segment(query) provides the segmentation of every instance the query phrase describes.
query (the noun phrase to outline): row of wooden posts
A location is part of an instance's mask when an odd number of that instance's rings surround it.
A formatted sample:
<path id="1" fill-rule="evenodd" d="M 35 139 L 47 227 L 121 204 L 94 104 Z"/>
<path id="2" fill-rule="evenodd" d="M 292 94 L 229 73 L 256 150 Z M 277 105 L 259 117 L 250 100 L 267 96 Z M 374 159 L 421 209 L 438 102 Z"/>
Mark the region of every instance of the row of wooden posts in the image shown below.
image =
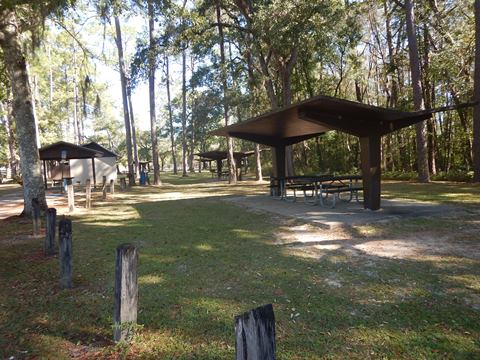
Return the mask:
<path id="1" fill-rule="evenodd" d="M 115 341 L 129 341 L 135 331 L 137 325 L 138 295 L 138 249 L 132 244 L 122 244 L 116 250 L 114 300 L 114 317 L 113 337 Z M 236 355 L 236 360 L 258 359 L 275 360 L 275 319 L 272 305 L 268 304 L 235 317 Z M 59 222 L 58 227 L 59 241 L 60 285 L 61 289 L 69 289 L 73 287 L 72 221 L 64 217 Z M 46 255 L 53 255 L 57 253 L 55 240 L 56 230 L 56 208 L 49 208 L 46 213 L 46 232 L 44 250 Z M 34 217 L 34 231 L 39 231 L 40 225 L 39 217 Z M 40 213 L 39 206 L 34 206 L 34 210 Z"/>
<path id="2" fill-rule="evenodd" d="M 135 329 L 137 320 L 138 298 L 138 252 L 136 246 L 129 244 L 124 244 L 117 247 L 116 252 L 116 256 L 114 298 L 114 341 L 128 341 L 131 337 Z M 254 309 L 235 317 L 236 355 L 236 360 L 275 360 L 275 318 L 272 304 L 268 304 Z"/>
<path id="3" fill-rule="evenodd" d="M 74 189 L 72 180 L 68 178 L 67 183 L 67 192 L 68 206 L 69 212 L 73 212 L 75 208 Z M 86 197 L 85 208 L 91 208 L 91 196 L 92 190 L 91 179 L 86 179 L 85 193 Z M 102 199 L 105 200 L 107 199 L 107 189 L 108 189 L 106 181 L 106 176 L 103 176 L 102 189 Z M 113 196 L 115 192 L 115 181 L 111 178 L 109 185 L 109 193 Z M 126 179 L 122 177 L 120 180 L 120 188 L 124 191 L 127 187 Z"/>

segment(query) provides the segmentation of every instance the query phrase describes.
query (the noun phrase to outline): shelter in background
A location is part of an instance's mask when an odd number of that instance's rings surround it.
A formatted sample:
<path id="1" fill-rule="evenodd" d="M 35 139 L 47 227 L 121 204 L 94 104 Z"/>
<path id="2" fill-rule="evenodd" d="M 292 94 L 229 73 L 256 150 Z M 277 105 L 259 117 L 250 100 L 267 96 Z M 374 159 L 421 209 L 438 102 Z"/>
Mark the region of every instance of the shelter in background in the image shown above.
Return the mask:
<path id="1" fill-rule="evenodd" d="M 102 156 L 95 158 L 94 162 L 95 164 L 95 183 L 101 183 L 104 175 L 108 184 L 112 180 L 116 181 L 117 177 L 117 155 L 111 151 L 107 149 L 95 142 L 91 142 L 80 146 L 82 147 L 102 153 Z M 70 172 L 74 182 L 75 183 L 85 184 L 87 179 L 92 179 L 94 178 L 92 165 L 91 167 L 88 159 L 72 159 L 70 162 Z"/>
<path id="2" fill-rule="evenodd" d="M 212 134 L 222 136 L 230 136 L 270 146 L 274 149 L 273 156 L 273 176 L 277 178 L 286 178 L 285 147 L 323 134 L 332 130 L 337 130 L 359 137 L 361 150 L 361 165 L 363 181 L 364 207 L 375 211 L 380 208 L 381 190 L 381 171 L 380 167 L 381 149 L 381 136 L 430 118 L 436 110 L 416 112 L 407 112 L 373 106 L 326 96 L 318 96 L 281 109 L 258 116 L 246 121 L 215 130 Z"/>
<path id="3" fill-rule="evenodd" d="M 212 160 L 216 162 L 216 168 L 218 179 L 222 178 L 223 159 L 225 161 L 228 157 L 228 151 L 221 151 L 215 150 L 217 151 L 210 151 L 194 154 L 200 158 L 199 161 L 202 162 L 207 161 L 211 164 Z M 240 172 L 240 177 L 242 173 L 242 168 L 241 168 L 244 163 L 244 159 L 249 156 L 254 154 L 254 151 L 250 151 L 246 152 L 234 152 L 235 161 Z M 208 167 L 211 169 L 211 166 Z"/>
<path id="4" fill-rule="evenodd" d="M 75 182 L 84 184 L 87 179 L 92 178 L 95 186 L 97 182 L 101 182 L 103 176 L 107 176 L 107 180 L 116 179 L 116 156 L 115 154 L 96 143 L 91 143 L 81 146 L 66 142 L 62 141 L 42 147 L 39 151 L 41 160 L 43 160 L 43 170 L 45 187 L 47 187 L 47 180 L 60 181 L 69 177 L 75 184 Z M 47 164 L 48 160 L 49 166 Z"/>

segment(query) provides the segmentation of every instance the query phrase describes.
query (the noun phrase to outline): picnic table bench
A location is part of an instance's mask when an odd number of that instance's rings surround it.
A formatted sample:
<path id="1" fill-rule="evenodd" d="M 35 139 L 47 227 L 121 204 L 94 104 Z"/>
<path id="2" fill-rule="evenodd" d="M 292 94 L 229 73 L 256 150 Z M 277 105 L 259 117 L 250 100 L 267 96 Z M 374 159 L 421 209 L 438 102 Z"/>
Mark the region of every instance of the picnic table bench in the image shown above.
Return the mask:
<path id="1" fill-rule="evenodd" d="M 303 193 L 305 203 L 313 205 L 319 204 L 324 207 L 329 207 L 334 208 L 339 199 L 350 201 L 355 197 L 356 201 L 359 202 L 358 192 L 364 189 L 358 182 L 363 178 L 359 175 L 354 175 L 334 176 L 327 173 L 322 175 L 306 176 L 292 176 L 279 179 L 275 178 L 271 178 L 270 184 L 271 194 L 275 196 L 280 200 L 290 201 L 295 202 L 297 198 L 297 192 Z M 280 189 L 280 194 L 273 193 L 275 188 Z M 340 196 L 347 193 L 348 197 L 343 199 Z"/>

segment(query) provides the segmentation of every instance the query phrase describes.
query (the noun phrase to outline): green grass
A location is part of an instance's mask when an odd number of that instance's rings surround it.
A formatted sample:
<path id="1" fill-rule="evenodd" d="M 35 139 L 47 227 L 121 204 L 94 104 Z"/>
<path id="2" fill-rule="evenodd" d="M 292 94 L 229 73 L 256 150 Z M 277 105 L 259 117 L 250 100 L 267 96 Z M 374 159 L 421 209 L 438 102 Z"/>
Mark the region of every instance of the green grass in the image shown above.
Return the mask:
<path id="1" fill-rule="evenodd" d="M 160 174 L 162 182 L 163 182 L 175 185 L 180 185 L 197 184 L 204 183 L 207 181 L 217 181 L 217 179 L 213 178 L 209 170 L 204 170 L 200 173 L 197 172 L 193 173 L 188 173 L 188 177 L 182 177 L 182 173 L 181 171 L 176 175 L 170 172 L 166 173 L 162 173 Z"/>
<path id="2" fill-rule="evenodd" d="M 441 203 L 448 203 L 464 205 L 480 205 L 480 184 L 459 183 L 447 182 L 433 182 L 425 184 L 414 182 L 384 181 L 382 184 L 382 197 L 387 198 L 408 199 L 422 201 L 429 201 Z"/>
<path id="3" fill-rule="evenodd" d="M 54 257 L 47 258 L 42 255 L 42 240 L 23 240 L 30 230 L 30 221 L 1 221 L 0 246 L 0 357 L 33 358 L 67 358 L 80 349 L 85 349 L 85 358 L 108 358 L 127 353 L 129 358 L 166 359 L 232 359 L 234 355 L 234 316 L 262 304 L 273 303 L 276 317 L 278 360 L 370 358 L 393 359 L 471 359 L 480 357 L 480 325 L 479 321 L 480 261 L 454 256 L 440 259 L 400 260 L 372 256 L 349 256 L 343 247 L 329 252 L 317 260 L 274 244 L 278 230 L 275 218 L 250 212 L 218 200 L 215 196 L 230 189 L 227 185 L 184 186 L 153 189 L 136 187 L 128 194 L 118 194 L 115 202 L 100 203 L 89 213 L 81 212 L 74 217 L 74 289 L 61 291 L 58 287 L 58 260 Z M 129 348 L 119 347 L 111 343 L 113 302 L 114 255 L 116 246 L 127 241 L 139 246 L 139 324 L 144 325 Z M 194 195 L 195 190 L 208 198 L 169 199 L 167 193 L 178 192 Z M 390 194 L 412 185 L 391 184 Z M 184 180 L 164 176 L 163 181 L 171 183 Z M 419 188 L 419 197 L 432 191 Z M 250 193 L 254 191 L 247 186 L 240 190 Z M 417 226 L 432 226 L 424 223 Z"/>

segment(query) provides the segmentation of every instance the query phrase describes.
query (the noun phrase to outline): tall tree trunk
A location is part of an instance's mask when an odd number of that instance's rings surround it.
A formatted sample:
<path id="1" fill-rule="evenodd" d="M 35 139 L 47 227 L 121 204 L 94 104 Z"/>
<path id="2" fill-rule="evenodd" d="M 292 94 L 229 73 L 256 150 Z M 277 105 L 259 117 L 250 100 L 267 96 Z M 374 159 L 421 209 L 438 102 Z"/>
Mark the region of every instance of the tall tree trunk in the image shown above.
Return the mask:
<path id="1" fill-rule="evenodd" d="M 14 124 L 13 120 L 12 113 L 10 106 L 7 106 L 7 114 L 6 118 L 8 127 L 7 131 L 8 137 L 9 159 L 9 163 L 12 178 L 18 175 L 18 161 L 16 149 L 16 138 L 15 133 L 13 128 Z"/>
<path id="2" fill-rule="evenodd" d="M 148 0 L 149 38 L 150 44 L 148 60 L 149 64 L 149 87 L 150 119 L 151 131 L 152 153 L 153 170 L 154 174 L 153 185 L 161 185 L 159 163 L 156 116 L 155 101 L 155 71 L 156 69 L 154 47 L 155 42 L 154 35 L 154 9 L 152 0 Z"/>
<path id="3" fill-rule="evenodd" d="M 18 31 L 19 25 L 15 13 L 9 10 L 0 11 L 0 46 L 3 52 L 5 64 L 12 88 L 13 100 L 13 115 L 16 121 L 16 131 L 20 157 L 20 164 L 23 180 L 24 204 L 24 213 L 27 217 L 32 215 L 32 199 L 37 198 L 43 210 L 47 208 L 44 185 L 42 177 L 41 166 L 36 140 L 37 137 L 33 109 L 31 88 L 30 87 L 26 61 L 25 57 L 22 52 Z"/>
<path id="4" fill-rule="evenodd" d="M 173 116 L 171 100 L 170 87 L 170 81 L 169 62 L 169 58 L 167 54 L 165 54 L 165 58 L 166 80 L 167 98 L 167 102 L 169 117 L 170 133 L 171 147 L 171 151 L 173 163 L 173 173 L 177 175 L 177 162 L 176 155 L 177 157 L 176 150 L 174 132 Z"/>
<path id="5" fill-rule="evenodd" d="M 123 106 L 124 119 L 126 135 L 127 160 L 128 164 L 129 179 L 131 184 L 135 183 L 133 160 L 132 152 L 131 129 L 130 119 L 129 114 L 127 94 L 127 86 L 125 66 L 123 51 L 123 47 L 121 30 L 120 23 L 118 16 L 115 16 L 114 18 L 116 33 L 115 39 L 118 51 L 119 65 Z"/>
<path id="6" fill-rule="evenodd" d="M 413 91 L 414 105 L 417 112 L 425 109 L 422 92 L 421 75 L 420 63 L 417 42 L 413 0 L 405 0 L 405 6 L 407 33 L 409 48 L 409 57 Z M 424 183 L 429 182 L 428 155 L 426 140 L 426 121 L 421 122 L 416 124 L 416 146 L 417 162 L 418 180 Z"/>
<path id="7" fill-rule="evenodd" d="M 197 102 L 192 95 L 191 112 L 191 119 L 190 123 L 191 133 L 190 142 L 189 159 L 188 157 L 189 168 L 190 172 L 195 172 L 194 161 L 195 141 L 196 143 L 195 129 L 196 125 L 195 120 L 195 115 L 194 115 L 197 108 Z M 194 65 L 195 67 L 193 55 L 192 57 L 192 54 L 190 58 L 191 62 L 191 73 L 194 73 Z M 192 84 L 191 93 L 193 94 L 195 89 L 193 85 Z"/>
<path id="8" fill-rule="evenodd" d="M 137 144 L 136 131 L 132 101 L 131 96 L 131 89 L 128 85 L 127 90 L 128 104 L 131 123 L 132 137 L 133 152 L 134 158 L 134 164 L 135 174 L 137 174 L 138 175 L 140 170 L 139 167 L 138 148 Z"/>
<path id="9" fill-rule="evenodd" d="M 475 51 L 475 63 L 474 86 L 474 95 L 475 101 L 480 102 L 480 0 L 475 0 L 475 42 L 476 46 Z M 477 104 L 474 108 L 473 133 L 473 156 L 474 178 L 474 182 L 480 182 L 480 104 Z"/>
<path id="10" fill-rule="evenodd" d="M 283 106 L 285 107 L 291 104 L 292 100 L 291 81 L 291 76 L 298 57 L 298 48 L 299 47 L 295 46 L 292 51 L 288 60 L 283 63 L 281 67 L 282 88 Z M 286 147 L 285 151 L 286 165 L 286 176 L 294 176 L 293 148 L 291 145 Z"/>
<path id="11" fill-rule="evenodd" d="M 82 136 L 80 119 L 79 112 L 79 107 L 78 84 L 78 74 L 76 54 L 76 49 L 74 45 L 73 52 L 73 66 L 74 70 L 73 77 L 73 92 L 74 104 L 73 108 L 74 124 L 76 127 L 76 131 L 77 137 L 74 141 L 78 144 L 82 144 Z"/>
<path id="12" fill-rule="evenodd" d="M 216 15 L 217 19 L 219 36 L 220 54 L 221 77 L 223 90 L 223 100 L 224 114 L 225 126 L 229 126 L 229 100 L 228 96 L 227 73 L 225 57 L 225 52 L 223 28 L 221 17 L 220 1 L 218 0 L 216 2 Z M 228 156 L 229 172 L 229 183 L 233 184 L 237 183 L 237 175 L 235 158 L 234 157 L 233 140 L 231 137 L 227 137 Z"/>
<path id="13" fill-rule="evenodd" d="M 425 105 L 426 109 L 432 109 L 433 103 L 432 95 L 434 92 L 432 83 L 430 79 L 430 51 L 429 34 L 428 27 L 424 25 L 423 32 L 423 46 L 424 50 L 423 55 L 423 69 L 424 97 Z M 434 175 L 436 174 L 436 166 L 435 145 L 434 143 L 435 119 L 433 118 L 426 121 L 427 131 L 427 141 L 429 172 Z"/>
<path id="14" fill-rule="evenodd" d="M 256 98 L 255 93 L 255 81 L 253 65 L 253 61 L 251 53 L 251 44 L 249 49 L 246 54 L 247 61 L 248 79 L 248 87 L 250 95 L 252 98 L 250 110 L 250 116 L 253 116 L 252 108 L 259 106 L 255 99 Z M 257 181 L 263 181 L 260 145 L 257 143 L 255 143 L 255 164 L 256 162 L 255 170 L 255 177 Z M 249 34 L 246 36 L 250 36 Z"/>
<path id="15" fill-rule="evenodd" d="M 187 137 L 186 128 L 187 117 L 186 110 L 186 53 L 185 47 L 182 51 L 182 166 L 183 164 L 182 174 L 183 178 L 188 176 L 187 169 L 188 166 L 187 161 L 187 142 L 186 135 Z"/>

